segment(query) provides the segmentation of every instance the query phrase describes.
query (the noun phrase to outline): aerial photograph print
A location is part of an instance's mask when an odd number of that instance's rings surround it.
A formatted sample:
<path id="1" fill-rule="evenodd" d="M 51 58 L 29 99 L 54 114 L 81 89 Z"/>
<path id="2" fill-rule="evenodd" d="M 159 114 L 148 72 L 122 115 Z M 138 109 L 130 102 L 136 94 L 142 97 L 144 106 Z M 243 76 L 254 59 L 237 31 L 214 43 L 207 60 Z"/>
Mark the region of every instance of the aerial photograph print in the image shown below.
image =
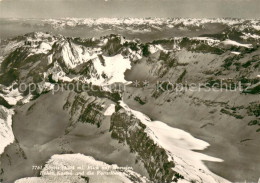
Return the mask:
<path id="1" fill-rule="evenodd" d="M 260 183 L 260 0 L 0 0 L 0 183 Z"/>

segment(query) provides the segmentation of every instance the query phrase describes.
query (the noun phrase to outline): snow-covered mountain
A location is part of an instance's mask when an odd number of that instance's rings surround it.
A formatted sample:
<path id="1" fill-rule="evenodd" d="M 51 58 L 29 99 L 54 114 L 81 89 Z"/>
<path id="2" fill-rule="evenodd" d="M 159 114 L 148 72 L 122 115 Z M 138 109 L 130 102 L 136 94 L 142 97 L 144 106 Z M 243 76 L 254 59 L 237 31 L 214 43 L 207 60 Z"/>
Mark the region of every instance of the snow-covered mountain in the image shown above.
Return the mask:
<path id="1" fill-rule="evenodd" d="M 249 42 L 250 41 L 259 41 L 260 37 L 260 21 L 256 19 L 205 19 L 183 18 L 100 18 L 96 19 L 86 18 L 63 18 L 59 19 L 0 19 L 0 23 L 2 23 L 2 27 L 0 31 L 0 35 L 2 39 L 19 35 L 15 29 L 25 33 L 29 32 L 42 31 L 44 32 L 49 31 L 68 36 L 79 37 L 98 37 L 110 34 L 120 34 L 128 37 L 132 39 L 137 38 L 146 41 L 152 41 L 155 39 L 159 39 L 179 36 L 186 36 L 190 37 L 203 35 L 214 38 L 222 39 L 231 39 L 237 41 Z"/>
<path id="2" fill-rule="evenodd" d="M 0 53 L 1 73 L 0 77 L 1 125 L 1 152 L 0 179 L 4 182 L 53 182 L 57 181 L 82 182 L 86 181 L 95 182 L 101 181 L 95 176 L 56 177 L 52 175 L 36 177 L 47 170 L 44 168 L 35 172 L 30 167 L 38 164 L 70 166 L 84 164 L 101 164 L 111 168 L 109 164 L 134 167 L 132 171 L 119 171 L 120 176 L 110 177 L 111 181 L 136 182 L 212 182 L 223 183 L 240 179 L 236 173 L 227 176 L 227 170 L 231 168 L 236 172 L 255 178 L 256 174 L 245 167 L 259 168 L 256 152 L 259 148 L 256 142 L 259 138 L 259 88 L 260 84 L 259 71 L 259 24 L 258 20 L 224 19 L 62 19 L 58 20 L 41 20 L 36 26 L 47 25 L 57 29 L 74 28 L 78 30 L 78 26 L 99 27 L 99 29 L 122 28 L 134 32 L 137 27 L 143 30 L 161 31 L 161 29 L 182 28 L 208 30 L 207 26 L 218 24 L 228 27 L 229 31 L 218 34 L 173 37 L 144 42 L 137 39 L 132 40 L 120 35 L 112 34 L 98 38 L 88 38 L 68 37 L 58 34 L 35 32 L 1 41 Z M 78 83 L 91 85 L 93 90 L 82 91 L 70 90 L 52 92 L 58 86 Z M 187 90 L 190 84 L 207 83 L 207 86 L 200 86 L 201 92 Z M 231 92 L 232 86 L 242 81 L 242 91 Z M 109 86 L 120 83 L 126 90 L 115 90 Z M 236 31 L 241 31 L 251 39 L 245 39 L 236 35 Z M 224 89 L 228 92 L 207 92 L 207 89 Z M 29 86 L 33 83 L 35 88 L 27 88 L 23 91 L 17 86 Z M 176 84 L 183 84 L 184 90 L 177 92 Z M 255 161 L 249 161 L 244 154 L 249 154 Z M 154 87 L 158 82 L 162 83 L 161 88 Z M 241 161 L 246 167 L 236 166 Z M 148 86 L 141 85 L 144 81 L 149 82 Z M 222 148 L 226 148 L 227 155 L 223 154 Z M 171 90 L 166 90 L 166 86 L 171 86 Z M 221 171 L 222 166 L 226 166 L 225 171 Z M 141 83 L 135 86 L 135 80 Z M 227 85 L 222 87 L 221 82 Z M 238 153 L 234 154 L 234 148 Z"/>
<path id="3" fill-rule="evenodd" d="M 51 25 L 55 28 L 59 28 L 72 27 L 81 26 L 96 27 L 97 29 L 101 29 L 106 26 L 111 26 L 108 28 L 115 29 L 125 29 L 133 27 L 133 31 L 139 31 L 141 32 L 146 31 L 148 32 L 154 30 L 159 30 L 176 27 L 180 29 L 191 28 L 205 28 L 209 24 L 218 24 L 235 27 L 237 29 L 242 30 L 249 29 L 259 31 L 260 29 L 260 25 L 259 20 L 235 19 L 219 19 L 221 18 L 213 19 L 197 19 L 189 18 L 191 19 L 179 18 L 111 18 L 102 18 L 94 19 L 86 18 L 88 19 L 80 18 L 67 18 L 63 19 L 45 19 L 41 21 Z M 141 29 L 136 29 L 138 28 L 147 27 L 143 30 Z M 126 26 L 125 28 L 122 26 Z"/>

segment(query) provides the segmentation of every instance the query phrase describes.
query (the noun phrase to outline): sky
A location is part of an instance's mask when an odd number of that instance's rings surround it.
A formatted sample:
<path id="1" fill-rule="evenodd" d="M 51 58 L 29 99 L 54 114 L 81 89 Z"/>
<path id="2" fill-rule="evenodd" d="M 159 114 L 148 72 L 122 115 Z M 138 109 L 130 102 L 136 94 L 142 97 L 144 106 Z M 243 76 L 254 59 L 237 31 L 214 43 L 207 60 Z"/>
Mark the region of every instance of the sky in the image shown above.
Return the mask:
<path id="1" fill-rule="evenodd" d="M 0 0 L 0 18 L 62 18 L 69 17 L 88 18 L 111 17 L 169 17 L 212 18 L 222 17 L 239 18 L 260 18 L 260 0 Z"/>

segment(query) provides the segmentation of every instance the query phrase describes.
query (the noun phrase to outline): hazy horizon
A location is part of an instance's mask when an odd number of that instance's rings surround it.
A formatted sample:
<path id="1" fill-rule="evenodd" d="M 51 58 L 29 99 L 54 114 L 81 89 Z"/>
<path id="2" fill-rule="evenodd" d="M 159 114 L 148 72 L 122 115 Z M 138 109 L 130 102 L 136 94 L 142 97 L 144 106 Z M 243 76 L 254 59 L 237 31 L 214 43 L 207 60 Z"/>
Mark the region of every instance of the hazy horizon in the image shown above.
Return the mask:
<path id="1" fill-rule="evenodd" d="M 52 0 L 46 0 L 42 1 L 38 0 L 0 0 L 0 18 L 64 18 L 68 17 L 79 18 L 100 18 L 104 17 L 111 18 L 123 18 L 127 17 L 140 18 L 148 17 L 171 18 L 176 18 L 180 17 L 185 18 L 235 18 L 256 19 L 260 18 L 259 8 L 260 4 L 260 0 L 94 0 Z"/>

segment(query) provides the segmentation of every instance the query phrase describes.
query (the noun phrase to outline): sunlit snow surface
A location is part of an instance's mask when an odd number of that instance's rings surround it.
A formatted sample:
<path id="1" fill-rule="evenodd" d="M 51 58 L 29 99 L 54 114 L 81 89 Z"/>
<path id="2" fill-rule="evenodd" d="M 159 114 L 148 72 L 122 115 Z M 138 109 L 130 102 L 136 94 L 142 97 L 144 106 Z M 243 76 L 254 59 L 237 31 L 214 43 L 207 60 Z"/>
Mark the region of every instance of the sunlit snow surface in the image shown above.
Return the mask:
<path id="1" fill-rule="evenodd" d="M 131 69 L 131 63 L 129 59 L 130 58 L 125 58 L 120 54 L 110 57 L 103 56 L 104 60 L 104 64 L 102 64 L 100 60 L 97 58 L 92 61 L 94 66 L 94 68 L 96 71 L 96 73 L 91 73 L 92 77 L 89 79 L 82 77 L 81 76 L 73 78 L 75 81 L 79 80 L 94 84 L 94 85 L 98 85 L 102 86 L 106 85 L 110 85 L 114 83 L 128 83 L 125 79 L 125 75 L 124 74 L 127 69 Z M 106 78 L 101 77 L 104 73 L 106 76 Z"/>
<path id="2" fill-rule="evenodd" d="M 115 104 L 111 104 L 106 110 L 104 113 L 105 116 L 111 116 L 115 111 Z"/>
<path id="3" fill-rule="evenodd" d="M 84 63 L 88 61 L 97 57 L 97 55 L 102 53 L 100 48 L 89 48 L 82 46 L 74 44 L 75 43 L 63 42 L 65 43 L 61 43 L 62 47 L 62 56 L 67 67 L 72 68 L 74 68 L 80 64 Z"/>
<path id="4" fill-rule="evenodd" d="M 203 182 L 210 183 L 223 183 L 228 181 L 216 175 L 210 171 L 208 169 L 203 163 L 202 161 L 206 160 L 207 161 L 222 162 L 223 160 L 205 155 L 204 154 L 192 151 L 193 150 L 201 150 L 206 149 L 209 145 L 207 142 L 197 139 L 190 134 L 182 130 L 171 127 L 162 122 L 158 121 L 151 121 L 147 116 L 140 112 L 131 109 L 121 100 L 120 104 L 125 110 L 132 114 L 144 124 L 147 125 L 146 132 L 154 141 L 157 144 L 163 148 L 168 151 L 169 160 L 173 160 L 175 162 L 175 166 L 174 170 L 184 176 L 185 180 L 180 181 L 182 182 L 195 180 L 201 183 Z"/>
<path id="5" fill-rule="evenodd" d="M 236 55 L 240 55 L 242 53 L 233 51 L 231 53 Z"/>
<path id="6" fill-rule="evenodd" d="M 12 130 L 12 116 L 14 113 L 13 109 L 8 109 L 2 106 L 0 106 L 0 139 L 1 137 L 0 144 L 0 154 L 2 154 L 3 153 L 6 146 L 10 144 L 14 141 L 14 136 Z"/>
<path id="7" fill-rule="evenodd" d="M 252 45 L 250 44 L 242 44 L 232 40 L 226 40 L 222 42 L 224 45 L 228 45 L 240 47 L 252 48 Z"/>
<path id="8" fill-rule="evenodd" d="M 10 91 L 5 95 L 1 93 L 0 92 L 0 96 L 4 98 L 10 105 L 16 105 L 18 101 L 22 99 L 23 97 L 21 93 L 19 92 L 18 88 L 16 89 L 14 89 Z"/>
<path id="9" fill-rule="evenodd" d="M 0 144 L 0 153 L 1 155 L 4 151 L 5 147 L 14 142 L 14 135 L 12 129 L 12 117 L 14 114 L 14 109 L 8 109 L 5 107 L 0 105 L 0 139 L 1 137 Z M 14 89 L 13 90 L 14 87 L 13 86 L 17 84 L 15 83 L 14 82 L 11 86 L 4 88 L 3 87 L 1 84 L 0 87 L 2 87 L 2 93 L 0 93 L 0 97 L 1 97 L 10 105 L 15 105 L 20 101 L 25 104 L 26 103 L 27 103 L 31 100 L 32 96 L 33 95 L 29 95 L 25 97 L 21 96 L 23 95 L 18 91 L 18 88 Z"/>

